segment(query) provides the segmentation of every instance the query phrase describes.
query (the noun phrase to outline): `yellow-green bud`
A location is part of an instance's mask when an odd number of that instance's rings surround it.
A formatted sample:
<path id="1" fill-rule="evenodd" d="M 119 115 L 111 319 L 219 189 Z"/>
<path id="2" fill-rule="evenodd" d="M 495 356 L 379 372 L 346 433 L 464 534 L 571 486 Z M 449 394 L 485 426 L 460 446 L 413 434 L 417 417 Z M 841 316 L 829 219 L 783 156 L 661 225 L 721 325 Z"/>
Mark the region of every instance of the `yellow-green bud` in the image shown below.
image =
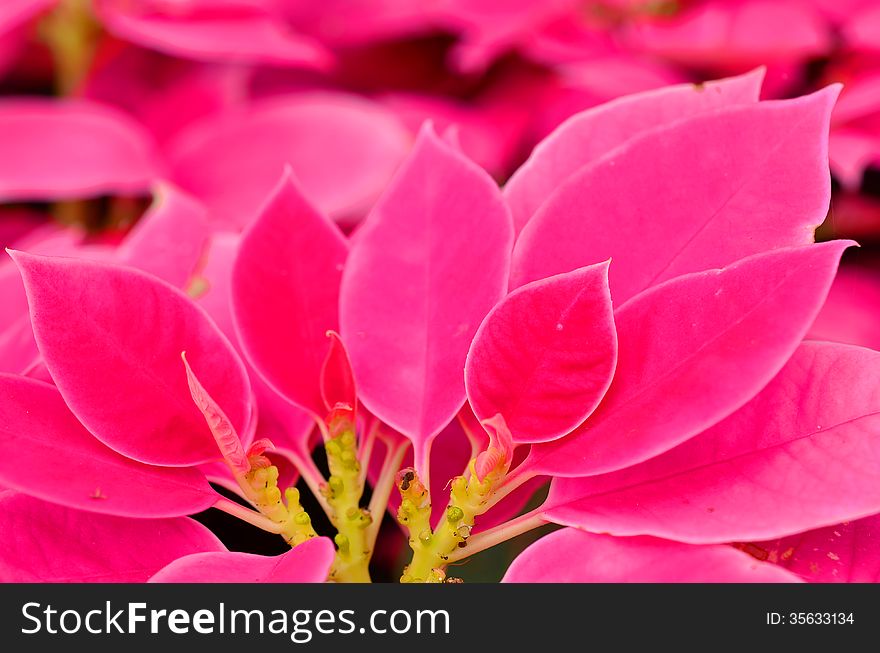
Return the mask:
<path id="1" fill-rule="evenodd" d="M 328 480 L 328 487 L 330 491 L 332 497 L 340 496 L 344 491 L 344 483 L 342 479 L 336 476 L 331 476 Z"/>
<path id="2" fill-rule="evenodd" d="M 305 526 L 311 523 L 311 520 L 309 516 L 306 512 L 299 512 L 294 518 L 294 523 L 301 526 Z"/>
<path id="3" fill-rule="evenodd" d="M 465 515 L 462 509 L 456 506 L 450 506 L 447 510 L 446 518 L 449 523 L 454 524 L 464 519 Z"/>

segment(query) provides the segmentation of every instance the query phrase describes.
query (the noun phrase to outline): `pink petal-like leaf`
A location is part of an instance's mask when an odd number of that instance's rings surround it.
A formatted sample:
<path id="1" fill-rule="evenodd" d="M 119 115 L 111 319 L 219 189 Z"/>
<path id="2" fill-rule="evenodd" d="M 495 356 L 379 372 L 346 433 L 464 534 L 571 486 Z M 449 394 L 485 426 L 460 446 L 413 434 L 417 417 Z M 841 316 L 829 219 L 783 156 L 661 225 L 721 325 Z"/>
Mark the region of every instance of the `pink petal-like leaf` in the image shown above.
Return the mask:
<path id="1" fill-rule="evenodd" d="M 298 67 L 323 68 L 329 64 L 330 56 L 318 42 L 306 36 L 297 34 L 288 28 L 282 21 L 252 2 L 198 2 L 176 3 L 165 15 L 160 11 L 169 3 L 147 2 L 145 9 L 127 0 L 97 0 L 96 10 L 102 22 L 111 33 L 123 39 L 176 56 L 189 57 L 199 60 L 290 65 Z"/>
<path id="2" fill-rule="evenodd" d="M 427 443 L 456 415 L 465 398 L 463 371 L 469 345 L 482 319 L 505 292 L 513 234 L 509 213 L 492 178 L 425 127 L 412 154 L 359 233 L 344 273 L 340 301 L 341 332 L 351 357 L 362 401 L 376 416 L 414 441 L 417 468 L 421 467 Z"/>
<path id="3" fill-rule="evenodd" d="M 349 246 L 338 228 L 305 200 L 288 170 L 258 217 L 242 238 L 233 272 L 232 295 L 236 322 L 243 347 L 253 365 L 273 388 L 322 420 L 326 413 L 320 387 L 322 365 L 330 348 L 327 331 L 338 329 L 338 309 L 339 286 Z"/>
<path id="4" fill-rule="evenodd" d="M 0 371 L 20 372 L 33 361 L 37 354 L 27 313 L 27 298 L 23 289 L 20 276 L 14 266 L 0 264 Z"/>
<path id="5" fill-rule="evenodd" d="M 513 437 L 502 415 L 497 414 L 489 418 L 482 420 L 481 424 L 489 436 L 489 443 L 485 450 L 477 455 L 474 462 L 474 473 L 478 481 L 483 482 L 487 475 L 494 470 L 505 470 L 509 469 L 514 458 L 515 447 Z"/>
<path id="6" fill-rule="evenodd" d="M 617 470 L 660 454 L 723 419 L 748 401 L 776 375 L 797 347 L 824 302 L 841 255 L 851 241 L 834 241 L 827 243 L 779 250 L 750 257 L 722 270 L 700 272 L 673 279 L 642 294 L 615 311 L 619 352 L 614 379 L 602 403 L 588 421 L 566 438 L 534 447 L 527 464 L 542 473 L 565 476 L 581 476 Z"/>
<path id="7" fill-rule="evenodd" d="M 830 114 L 839 86 L 834 86 L 804 98 L 721 109 L 645 133 L 571 176 L 528 222 L 517 243 L 513 259 L 512 287 L 607 259 L 614 260 L 610 276 L 612 296 L 618 305 L 646 288 L 682 274 L 724 266 L 746 256 L 766 250 L 812 242 L 814 230 L 826 217 L 830 195 L 827 145 Z"/>
<path id="8" fill-rule="evenodd" d="M 209 226 L 204 208 L 192 198 L 169 185 L 163 185 L 158 190 L 152 207 L 141 219 L 117 251 L 117 261 L 150 273 L 179 288 L 185 288 L 199 264 L 208 238 Z"/>
<path id="9" fill-rule="evenodd" d="M 20 274 L 11 260 L 4 260 L 0 265 L 0 371 L 18 374 L 31 369 L 40 356 L 34 338 L 27 306 L 27 298 Z M 86 253 L 82 243 L 83 234 L 75 229 L 62 229 L 48 224 L 45 229 L 38 229 L 20 240 L 16 245 L 34 253 L 69 256 L 78 256 Z"/>
<path id="10" fill-rule="evenodd" d="M 880 515 L 814 530 L 769 542 L 751 543 L 740 545 L 741 549 L 759 559 L 778 564 L 810 582 L 842 582 L 875 583 L 880 582 Z"/>
<path id="11" fill-rule="evenodd" d="M 145 192 L 160 172 L 151 137 L 135 122 L 123 114 L 106 106 L 80 100 L 53 101 L 29 99 L 0 101 L 0 140 L 3 144 L 3 156 L 0 160 L 0 201 L 67 199 L 117 193 L 128 194 Z"/>
<path id="12" fill-rule="evenodd" d="M 198 553 L 225 551 L 225 547 L 209 530 L 194 520 L 183 518 L 157 519 L 138 519 L 92 514 L 51 505 L 21 494 L 8 493 L 0 495 L 0 582 L 50 582 L 57 583 L 78 582 L 126 583 L 145 582 L 159 570 L 180 557 Z"/>
<path id="13" fill-rule="evenodd" d="M 575 115 L 561 125 L 535 148 L 529 158 L 516 172 L 504 187 L 504 193 L 512 212 L 517 232 L 521 231 L 525 224 L 558 186 L 584 166 L 595 161 L 636 136 L 666 124 L 721 107 L 757 102 L 764 73 L 763 68 L 740 76 L 699 85 L 686 84 L 671 86 L 623 97 Z"/>
<path id="14" fill-rule="evenodd" d="M 469 401 L 478 419 L 485 420 L 500 412 L 517 442 L 538 442 L 551 440 L 566 434 L 577 426 L 596 408 L 610 385 L 617 357 L 617 340 L 608 285 L 608 263 L 602 263 L 526 285 L 510 294 L 490 312 L 475 335 L 466 363 L 465 379 Z"/>
<path id="15" fill-rule="evenodd" d="M 192 401 L 179 355 L 187 350 L 198 377 L 225 412 L 238 432 L 244 432 L 251 420 L 252 400 L 247 372 L 231 345 L 202 310 L 172 286 L 134 269 L 83 260 L 35 256 L 14 251 L 13 255 L 25 282 L 36 340 L 49 372 L 72 412 L 102 442 L 130 458 L 151 464 L 181 466 L 197 464 L 218 458 L 220 454 L 203 417 Z"/>
<path id="16" fill-rule="evenodd" d="M 325 93 L 277 97 L 252 103 L 246 108 L 196 123 L 182 132 L 172 145 L 168 154 L 175 183 L 206 203 L 211 217 L 218 225 L 239 230 L 257 213 L 287 165 L 292 167 L 309 201 L 334 220 L 360 218 L 371 206 L 386 185 L 411 145 L 411 135 L 388 110 L 365 99 L 347 95 Z"/>
<path id="17" fill-rule="evenodd" d="M 799 577 L 774 565 L 761 562 L 742 552 L 727 546 L 695 546 L 646 537 L 622 538 L 594 534 L 568 528 L 555 532 L 540 539 L 525 550 L 511 564 L 501 582 L 510 583 L 730 583 L 758 582 L 763 583 L 784 583 L 799 582 Z"/>
<path id="18" fill-rule="evenodd" d="M 193 554 L 174 561 L 154 575 L 149 581 L 156 583 L 196 583 L 200 582 L 247 583 L 321 583 L 326 581 L 335 555 L 335 548 L 329 538 L 321 537 L 308 540 L 282 555 L 273 557 L 231 552 Z"/>
<path id="19" fill-rule="evenodd" d="M 617 535 L 647 534 L 695 543 L 766 540 L 880 513 L 880 353 L 856 347 L 825 343 L 804 343 L 783 370 L 758 396 L 721 423 L 661 456 L 613 474 L 580 479 L 554 480 L 546 515 L 553 521 Z"/>
<path id="20" fill-rule="evenodd" d="M 336 406 L 342 404 L 356 410 L 357 400 L 357 393 L 356 384 L 350 360 L 346 348 L 339 335 L 334 331 L 328 331 L 327 336 L 330 342 L 330 346 L 320 372 L 320 389 L 325 409 L 329 412 Z"/>
<path id="21" fill-rule="evenodd" d="M 39 381 L 8 375 L 0 375 L 0 481 L 2 485 L 51 502 L 87 511 L 134 517 L 164 517 L 190 514 L 202 511 L 213 505 L 218 498 L 201 473 L 192 469 L 155 467 L 129 460 L 100 443 L 74 417 L 55 388 Z"/>

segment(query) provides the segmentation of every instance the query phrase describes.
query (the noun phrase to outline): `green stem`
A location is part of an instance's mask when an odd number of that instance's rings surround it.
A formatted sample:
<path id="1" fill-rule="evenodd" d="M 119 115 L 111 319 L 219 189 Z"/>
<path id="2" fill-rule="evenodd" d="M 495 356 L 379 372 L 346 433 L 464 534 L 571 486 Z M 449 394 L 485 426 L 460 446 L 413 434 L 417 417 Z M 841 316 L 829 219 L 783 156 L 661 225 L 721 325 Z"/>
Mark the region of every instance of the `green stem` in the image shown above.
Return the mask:
<path id="1" fill-rule="evenodd" d="M 402 499 L 398 520 L 410 530 L 409 542 L 414 554 L 410 563 L 405 569 L 401 578 L 402 583 L 442 582 L 446 580 L 445 568 L 454 554 L 468 547 L 468 541 L 476 519 L 488 509 L 488 498 L 492 489 L 504 473 L 503 469 L 496 470 L 479 480 L 472 460 L 468 476 L 459 476 L 453 480 L 449 504 L 435 531 L 430 528 L 431 506 L 424 487 L 413 471 L 407 471 L 399 483 Z"/>
<path id="2" fill-rule="evenodd" d="M 294 487 L 288 487 L 283 494 L 286 501 L 282 501 L 282 493 L 277 484 L 279 473 L 278 468 L 268 463 L 268 459 L 261 457 L 251 458 L 252 464 L 257 463 L 243 476 L 235 475 L 247 499 L 260 513 L 280 526 L 279 532 L 288 544 L 293 547 L 307 540 L 317 536 L 309 516 L 300 504 L 299 491 Z"/>
<path id="3" fill-rule="evenodd" d="M 325 444 L 330 475 L 323 491 L 331 510 L 330 518 L 338 533 L 335 538 L 337 549 L 336 558 L 330 574 L 330 579 L 342 582 L 370 582 L 369 567 L 371 551 L 367 541 L 367 530 L 373 521 L 370 512 L 360 507 L 363 485 L 356 438 L 353 422 L 334 423 L 331 430 L 337 434 Z"/>
<path id="4" fill-rule="evenodd" d="M 213 507 L 263 530 L 275 534 L 280 534 L 282 530 L 281 525 L 271 520 L 262 514 L 254 511 L 233 501 L 222 497 Z"/>

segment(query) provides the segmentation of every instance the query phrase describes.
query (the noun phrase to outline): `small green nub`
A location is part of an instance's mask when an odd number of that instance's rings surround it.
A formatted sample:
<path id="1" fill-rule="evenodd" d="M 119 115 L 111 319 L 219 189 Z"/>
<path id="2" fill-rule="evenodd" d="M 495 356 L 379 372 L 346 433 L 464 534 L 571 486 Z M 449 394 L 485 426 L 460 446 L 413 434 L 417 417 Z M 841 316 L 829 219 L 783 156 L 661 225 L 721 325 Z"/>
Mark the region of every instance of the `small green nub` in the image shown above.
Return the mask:
<path id="1" fill-rule="evenodd" d="M 340 455 L 342 451 L 340 444 L 334 440 L 328 441 L 325 446 L 325 449 L 328 455 L 332 457 L 336 457 Z"/>
<path id="2" fill-rule="evenodd" d="M 336 476 L 331 476 L 328 480 L 328 486 L 331 492 L 333 497 L 341 495 L 344 491 L 344 483 L 342 479 Z"/>
<path id="3" fill-rule="evenodd" d="M 354 469 L 357 467 L 358 463 L 357 459 L 354 453 L 347 450 L 342 452 L 341 456 L 340 456 L 343 466 L 349 469 Z"/>
<path id="4" fill-rule="evenodd" d="M 311 522 L 309 515 L 305 512 L 301 512 L 294 516 L 294 523 L 301 526 L 305 526 L 310 524 Z"/>
<path id="5" fill-rule="evenodd" d="M 409 499 L 403 499 L 400 505 L 399 511 L 405 514 L 410 514 L 415 513 L 417 509 L 413 501 Z"/>
<path id="6" fill-rule="evenodd" d="M 352 448 L 356 444 L 356 440 L 354 432 L 350 431 L 345 431 L 340 437 L 341 442 L 344 447 L 348 448 Z"/>
<path id="7" fill-rule="evenodd" d="M 367 527 L 371 524 L 373 520 L 372 515 L 368 509 L 361 509 L 359 519 L 359 527 L 363 529 Z"/>
<path id="8" fill-rule="evenodd" d="M 446 517 L 448 522 L 454 524 L 464 519 L 465 514 L 462 509 L 456 506 L 452 506 L 447 509 Z"/>
<path id="9" fill-rule="evenodd" d="M 344 553 L 348 551 L 350 546 L 350 542 L 348 537 L 343 534 L 339 533 L 334 536 L 334 541 L 336 544 L 339 551 Z"/>

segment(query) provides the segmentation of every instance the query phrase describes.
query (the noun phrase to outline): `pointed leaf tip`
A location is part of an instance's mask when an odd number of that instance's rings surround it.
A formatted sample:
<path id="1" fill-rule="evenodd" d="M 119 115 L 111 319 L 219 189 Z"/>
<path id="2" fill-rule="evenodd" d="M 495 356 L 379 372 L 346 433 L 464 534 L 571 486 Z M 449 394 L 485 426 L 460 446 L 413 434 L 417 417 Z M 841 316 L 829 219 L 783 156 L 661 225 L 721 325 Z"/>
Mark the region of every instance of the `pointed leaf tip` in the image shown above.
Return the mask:
<path id="1" fill-rule="evenodd" d="M 325 406 L 321 394 L 321 370 L 332 343 L 324 334 L 339 327 L 339 284 L 348 253 L 348 243 L 336 225 L 314 208 L 302 194 L 293 177 L 285 176 L 276 186 L 257 217 L 242 236 L 232 275 L 232 298 L 236 325 L 244 351 L 255 368 L 272 388 L 310 413 L 319 421 L 325 417 Z"/>
<path id="2" fill-rule="evenodd" d="M 613 298 L 618 304 L 661 282 L 691 272 L 722 267 L 755 253 L 814 242 L 814 229 L 826 219 L 831 190 L 828 160 L 828 136 L 831 112 L 838 88 L 832 86 L 802 98 L 728 106 L 680 120 L 644 132 L 567 177 L 535 212 L 522 231 L 515 247 L 511 283 L 517 286 L 613 256 L 616 262 L 610 278 Z M 653 174 L 644 175 L 646 164 Z"/>
<path id="3" fill-rule="evenodd" d="M 617 148 L 647 132 L 686 118 L 708 113 L 723 107 L 758 103 L 764 71 L 760 69 L 739 76 L 705 83 L 699 88 L 713 92 L 695 92 L 694 84 L 680 84 L 623 97 L 571 116 L 535 147 L 528 159 L 512 176 L 503 189 L 511 209 L 517 233 L 521 232 L 527 223 L 549 199 L 553 192 L 584 167 L 593 164 Z"/>
<path id="4" fill-rule="evenodd" d="M 229 419 L 204 388 L 196 376 L 187 360 L 185 350 L 180 355 L 185 368 L 188 386 L 193 400 L 203 415 L 217 444 L 219 452 L 234 472 L 241 474 L 247 473 L 251 467 L 238 434 Z"/>
<path id="5" fill-rule="evenodd" d="M 427 445 L 457 413 L 465 399 L 462 371 L 471 340 L 482 319 L 506 291 L 513 232 L 509 212 L 494 181 L 485 171 L 441 140 L 429 126 L 423 126 L 414 148 L 367 219 L 354 244 L 343 274 L 340 296 L 340 332 L 351 357 L 361 401 L 373 414 L 415 442 L 417 469 L 423 464 Z"/>
<path id="6" fill-rule="evenodd" d="M 330 341 L 330 346 L 322 366 L 320 376 L 320 386 L 322 399 L 325 407 L 328 412 L 341 405 L 349 407 L 356 419 L 357 397 L 356 383 L 349 356 L 342 340 L 338 333 L 329 329 L 325 334 Z"/>
<path id="7" fill-rule="evenodd" d="M 63 583 L 78 582 L 129 583 L 143 582 L 166 565 L 182 556 L 203 552 L 221 552 L 227 549 L 206 527 L 189 518 L 136 519 L 91 513 L 62 507 L 21 494 L 0 491 L 0 582 L 33 583 Z"/>

